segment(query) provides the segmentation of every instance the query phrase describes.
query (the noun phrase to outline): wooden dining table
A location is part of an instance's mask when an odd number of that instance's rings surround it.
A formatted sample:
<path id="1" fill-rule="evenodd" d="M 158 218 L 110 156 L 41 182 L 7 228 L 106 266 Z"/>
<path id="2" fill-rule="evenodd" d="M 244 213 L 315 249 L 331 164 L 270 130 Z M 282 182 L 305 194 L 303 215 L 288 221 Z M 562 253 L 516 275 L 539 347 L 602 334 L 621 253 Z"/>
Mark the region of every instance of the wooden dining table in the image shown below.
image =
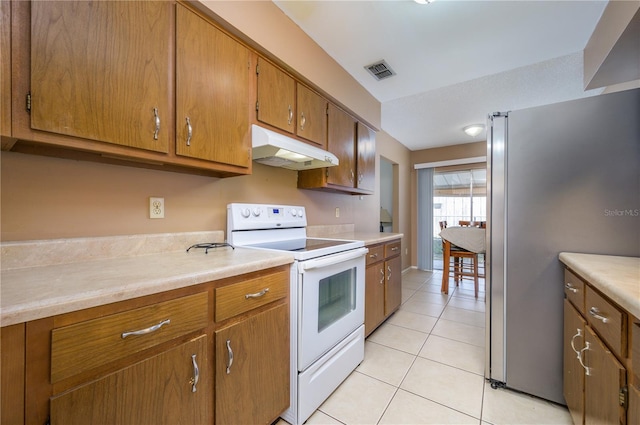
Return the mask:
<path id="1" fill-rule="evenodd" d="M 441 292 L 448 295 L 449 271 L 450 256 L 452 245 L 475 253 L 482 254 L 486 253 L 486 229 L 477 227 L 448 227 L 441 230 L 440 235 L 443 241 L 443 274 Z"/>

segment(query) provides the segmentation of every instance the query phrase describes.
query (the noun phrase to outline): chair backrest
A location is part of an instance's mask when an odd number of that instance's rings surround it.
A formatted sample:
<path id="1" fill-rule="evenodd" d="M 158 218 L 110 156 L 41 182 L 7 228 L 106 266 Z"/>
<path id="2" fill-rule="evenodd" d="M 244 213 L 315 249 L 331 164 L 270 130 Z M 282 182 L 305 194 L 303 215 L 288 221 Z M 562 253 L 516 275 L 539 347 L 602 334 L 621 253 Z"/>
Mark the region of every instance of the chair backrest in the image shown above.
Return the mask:
<path id="1" fill-rule="evenodd" d="M 439 222 L 440 228 L 442 230 L 447 227 L 447 221 L 441 221 Z"/>
<path id="2" fill-rule="evenodd" d="M 486 221 L 470 221 L 460 220 L 458 224 L 462 227 L 473 227 L 486 228 Z"/>

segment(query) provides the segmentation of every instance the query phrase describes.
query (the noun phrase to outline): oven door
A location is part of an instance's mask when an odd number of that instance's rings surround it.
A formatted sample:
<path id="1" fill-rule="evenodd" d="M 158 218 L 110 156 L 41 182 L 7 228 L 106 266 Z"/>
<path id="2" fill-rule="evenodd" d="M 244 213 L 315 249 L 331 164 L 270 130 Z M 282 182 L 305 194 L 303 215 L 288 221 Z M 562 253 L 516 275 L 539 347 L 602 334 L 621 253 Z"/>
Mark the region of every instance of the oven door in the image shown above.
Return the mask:
<path id="1" fill-rule="evenodd" d="M 344 252 L 299 262 L 298 267 L 298 370 L 303 371 L 324 354 L 353 332 L 364 323 L 365 269 L 365 254 L 369 251 L 365 247 Z"/>

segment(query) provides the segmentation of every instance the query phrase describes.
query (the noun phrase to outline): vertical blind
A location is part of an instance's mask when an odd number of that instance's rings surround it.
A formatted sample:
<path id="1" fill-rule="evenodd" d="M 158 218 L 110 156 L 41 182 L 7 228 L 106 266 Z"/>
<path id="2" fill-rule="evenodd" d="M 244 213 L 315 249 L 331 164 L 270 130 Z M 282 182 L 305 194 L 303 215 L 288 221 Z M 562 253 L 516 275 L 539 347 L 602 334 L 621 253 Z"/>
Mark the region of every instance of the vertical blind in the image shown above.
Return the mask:
<path id="1" fill-rule="evenodd" d="M 417 223 L 417 229 L 418 233 L 417 242 L 417 268 L 423 270 L 433 270 L 433 184 L 434 168 L 423 168 L 417 170 L 417 185 L 418 197 L 417 214 L 418 218 Z"/>

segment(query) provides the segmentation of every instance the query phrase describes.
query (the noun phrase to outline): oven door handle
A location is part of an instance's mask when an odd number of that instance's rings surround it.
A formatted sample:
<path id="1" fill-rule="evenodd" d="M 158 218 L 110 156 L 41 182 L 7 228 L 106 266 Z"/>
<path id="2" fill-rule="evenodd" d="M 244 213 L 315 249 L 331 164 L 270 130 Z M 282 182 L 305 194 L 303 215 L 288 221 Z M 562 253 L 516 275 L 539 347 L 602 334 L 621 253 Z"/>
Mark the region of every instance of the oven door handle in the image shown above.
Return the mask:
<path id="1" fill-rule="evenodd" d="M 301 272 L 309 271 L 310 270 L 337 264 L 364 256 L 369 250 L 366 248 L 359 248 L 354 250 L 350 250 L 345 252 L 304 261 L 299 262 L 298 267 Z"/>

